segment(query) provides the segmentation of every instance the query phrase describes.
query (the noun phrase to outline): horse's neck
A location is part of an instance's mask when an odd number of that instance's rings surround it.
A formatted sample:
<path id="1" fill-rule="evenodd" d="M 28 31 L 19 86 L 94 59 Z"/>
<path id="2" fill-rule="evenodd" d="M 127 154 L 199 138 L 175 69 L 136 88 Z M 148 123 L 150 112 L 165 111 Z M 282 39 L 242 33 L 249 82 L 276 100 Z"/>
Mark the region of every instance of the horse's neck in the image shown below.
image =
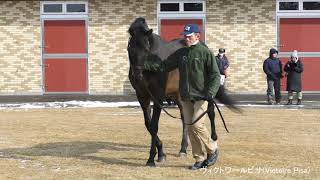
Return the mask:
<path id="1" fill-rule="evenodd" d="M 185 46 L 184 45 L 183 42 L 184 42 L 183 39 L 176 39 L 169 42 L 167 42 L 161 39 L 159 35 L 154 34 L 153 37 L 153 45 L 151 51 L 154 55 L 155 54 L 163 60 L 167 58 L 168 56 L 172 54 L 179 49 L 180 49 Z"/>
<path id="2" fill-rule="evenodd" d="M 156 34 L 153 33 L 153 40 L 151 50 L 152 53 L 157 53 L 159 50 L 159 48 L 163 47 L 164 44 L 166 44 L 166 42 L 162 40 L 160 36 Z"/>

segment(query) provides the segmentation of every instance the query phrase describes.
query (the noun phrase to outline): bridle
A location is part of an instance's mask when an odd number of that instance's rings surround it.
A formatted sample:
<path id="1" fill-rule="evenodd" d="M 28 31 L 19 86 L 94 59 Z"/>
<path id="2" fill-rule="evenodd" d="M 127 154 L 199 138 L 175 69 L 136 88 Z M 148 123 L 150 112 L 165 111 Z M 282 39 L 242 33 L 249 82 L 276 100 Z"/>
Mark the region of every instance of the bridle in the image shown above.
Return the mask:
<path id="1" fill-rule="evenodd" d="M 167 115 L 175 119 L 181 119 L 181 118 L 174 116 L 168 112 L 164 106 L 153 96 L 143 75 L 144 67 L 141 65 L 134 65 L 129 56 L 130 65 L 130 69 L 132 66 L 132 70 L 131 73 L 135 80 L 138 80 L 135 78 L 137 75 L 135 72 L 139 71 L 138 75 L 138 79 L 141 80 L 145 90 L 146 90 L 149 95 L 154 103 L 158 105 Z M 213 110 L 214 110 L 214 106 L 216 106 L 224 126 L 225 130 L 229 133 L 229 131 L 226 125 L 225 121 L 219 108 L 217 104 L 213 99 L 212 101 L 213 103 L 209 105 L 206 111 L 205 111 L 201 114 L 191 123 L 188 123 L 182 122 L 186 125 L 192 125 L 196 123 L 205 115 Z M 132 37 L 130 37 L 128 41 L 127 51 L 130 57 L 130 52 L 131 44 L 130 44 Z M 137 88 L 140 90 L 141 87 L 139 86 L 134 87 Z"/>

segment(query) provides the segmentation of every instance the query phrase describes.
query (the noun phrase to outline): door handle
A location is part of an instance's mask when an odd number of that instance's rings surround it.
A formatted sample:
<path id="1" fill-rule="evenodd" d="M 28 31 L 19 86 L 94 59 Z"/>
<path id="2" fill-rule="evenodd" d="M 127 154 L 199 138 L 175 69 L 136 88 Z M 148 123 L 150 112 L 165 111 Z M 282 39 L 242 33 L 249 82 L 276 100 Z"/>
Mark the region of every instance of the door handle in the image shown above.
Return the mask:
<path id="1" fill-rule="evenodd" d="M 45 68 L 49 67 L 49 64 L 45 64 L 43 65 L 39 65 Z"/>

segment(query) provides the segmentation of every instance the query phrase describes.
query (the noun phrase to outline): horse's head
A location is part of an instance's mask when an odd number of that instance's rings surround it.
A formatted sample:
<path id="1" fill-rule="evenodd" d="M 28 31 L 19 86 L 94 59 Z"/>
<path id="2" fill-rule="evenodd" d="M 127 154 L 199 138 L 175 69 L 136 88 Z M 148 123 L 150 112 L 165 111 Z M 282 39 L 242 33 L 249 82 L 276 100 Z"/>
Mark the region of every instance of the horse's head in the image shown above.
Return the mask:
<path id="1" fill-rule="evenodd" d="M 131 37 L 130 40 L 132 44 L 129 45 L 134 45 L 134 46 L 137 50 L 150 51 L 152 40 L 152 36 L 153 30 L 149 28 L 144 18 L 140 17 L 136 19 L 135 20 L 130 26 L 128 31 Z"/>
<path id="2" fill-rule="evenodd" d="M 149 57 L 150 57 L 151 52 L 150 51 L 152 46 L 153 40 L 153 30 L 149 28 L 145 20 L 145 19 L 140 17 L 135 20 L 130 26 L 128 30 L 128 32 L 131 36 L 128 44 L 128 51 L 130 64 L 130 68 L 135 75 L 136 76 L 142 77 L 142 73 L 143 69 L 142 68 L 145 60 Z"/>

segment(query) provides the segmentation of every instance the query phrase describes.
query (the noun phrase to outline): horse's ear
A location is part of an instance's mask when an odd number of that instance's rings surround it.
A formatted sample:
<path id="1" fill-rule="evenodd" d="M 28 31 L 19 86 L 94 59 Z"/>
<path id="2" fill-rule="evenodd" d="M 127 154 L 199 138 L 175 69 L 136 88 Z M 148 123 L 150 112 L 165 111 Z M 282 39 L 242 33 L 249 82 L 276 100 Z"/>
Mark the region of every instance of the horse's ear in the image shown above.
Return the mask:
<path id="1" fill-rule="evenodd" d="M 144 33 L 148 36 L 152 35 L 153 31 L 153 29 L 151 29 L 145 32 L 147 33 Z"/>

